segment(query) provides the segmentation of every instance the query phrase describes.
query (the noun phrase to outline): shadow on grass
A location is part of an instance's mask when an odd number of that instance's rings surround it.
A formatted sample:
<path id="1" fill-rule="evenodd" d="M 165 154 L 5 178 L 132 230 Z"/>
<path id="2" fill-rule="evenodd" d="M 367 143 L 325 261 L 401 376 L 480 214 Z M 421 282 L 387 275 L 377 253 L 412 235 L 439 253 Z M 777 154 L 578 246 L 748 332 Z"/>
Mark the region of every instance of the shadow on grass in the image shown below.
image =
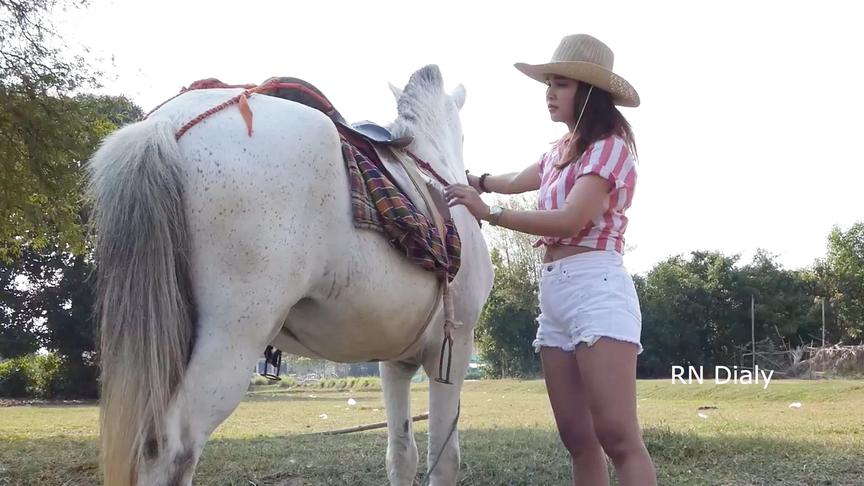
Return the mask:
<path id="1" fill-rule="evenodd" d="M 864 466 L 853 443 L 847 448 L 834 448 L 792 441 L 734 436 L 706 437 L 659 428 L 644 430 L 646 444 L 657 466 L 660 484 L 749 485 L 842 485 L 863 484 Z M 196 475 L 195 485 L 386 485 L 385 463 L 386 435 L 380 431 L 338 436 L 289 435 L 243 439 L 215 439 L 208 443 Z M 464 429 L 459 437 L 463 452 L 459 485 L 567 485 L 570 479 L 569 459 L 553 430 Z M 96 442 L 58 438 L 37 440 L 17 439 L 0 441 L 0 484 L 99 484 Z M 416 438 L 423 468 L 426 452 L 426 434 L 418 433 Z"/>

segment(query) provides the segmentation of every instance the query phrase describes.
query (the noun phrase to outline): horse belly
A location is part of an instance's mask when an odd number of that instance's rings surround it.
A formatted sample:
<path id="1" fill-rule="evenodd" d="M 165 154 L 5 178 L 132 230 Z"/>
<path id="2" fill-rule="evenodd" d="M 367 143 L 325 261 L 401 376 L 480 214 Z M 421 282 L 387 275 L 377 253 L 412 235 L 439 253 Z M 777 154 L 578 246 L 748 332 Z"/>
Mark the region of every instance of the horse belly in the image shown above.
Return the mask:
<path id="1" fill-rule="evenodd" d="M 340 362 L 355 362 L 396 359 L 403 356 L 423 340 L 422 335 L 427 328 L 443 320 L 437 280 L 434 275 L 411 263 L 388 245 L 380 234 L 367 230 L 355 230 L 338 257 L 323 265 L 322 276 L 309 295 L 292 307 L 278 340 L 287 352 L 312 355 Z"/>

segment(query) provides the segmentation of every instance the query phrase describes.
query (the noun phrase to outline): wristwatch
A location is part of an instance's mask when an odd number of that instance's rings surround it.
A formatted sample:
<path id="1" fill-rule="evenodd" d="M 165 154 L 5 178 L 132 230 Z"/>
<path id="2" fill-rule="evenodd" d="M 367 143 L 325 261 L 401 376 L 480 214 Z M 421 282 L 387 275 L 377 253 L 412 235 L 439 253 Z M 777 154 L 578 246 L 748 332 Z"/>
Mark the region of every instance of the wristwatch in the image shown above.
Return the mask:
<path id="1" fill-rule="evenodd" d="M 497 226 L 499 218 L 503 213 L 505 208 L 495 205 L 490 208 L 490 211 L 488 219 L 489 223 L 493 226 Z"/>

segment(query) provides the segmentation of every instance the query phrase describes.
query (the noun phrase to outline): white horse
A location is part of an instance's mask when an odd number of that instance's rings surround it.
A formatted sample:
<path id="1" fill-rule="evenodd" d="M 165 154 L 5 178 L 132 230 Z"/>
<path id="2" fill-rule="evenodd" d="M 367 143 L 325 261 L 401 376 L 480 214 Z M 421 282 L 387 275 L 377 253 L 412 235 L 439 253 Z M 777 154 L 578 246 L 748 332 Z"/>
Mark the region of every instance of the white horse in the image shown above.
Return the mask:
<path id="1" fill-rule="evenodd" d="M 238 89 L 192 90 L 170 101 L 144 121 L 126 127 L 109 136 L 88 165 L 98 260 L 98 312 L 101 331 L 101 427 L 103 471 L 106 485 L 189 485 L 208 436 L 236 407 L 249 387 L 250 371 L 269 343 L 290 353 L 346 362 L 380 360 L 388 425 L 387 474 L 391 484 L 413 484 L 419 462 L 410 413 L 410 380 L 421 365 L 429 376 L 436 376 L 444 326 L 436 276 L 414 265 L 389 246 L 381 233 L 353 228 L 347 179 L 338 134 L 328 117 L 307 106 L 260 94 L 249 97 L 254 129 L 250 137 L 237 107 L 226 108 L 193 127 L 177 141 L 177 128 L 202 112 L 240 93 Z M 475 219 L 461 206 L 451 211 L 462 240 L 462 266 L 451 286 L 457 320 L 465 324 L 454 331 L 452 386 L 430 381 L 429 465 L 437 464 L 429 477 L 432 484 L 455 484 L 459 466 L 458 433 L 454 432 L 459 396 L 472 345 L 473 329 L 492 285 L 493 273 L 487 247 Z M 394 88 L 399 115 L 390 128 L 398 136 L 413 135 L 411 150 L 449 181 L 466 183 L 462 155 L 462 132 L 458 114 L 466 95 L 461 85 L 451 94 L 445 93 L 438 66 L 428 66 L 414 73 L 404 91 Z M 434 321 L 423 332 L 430 310 L 436 308 Z"/>

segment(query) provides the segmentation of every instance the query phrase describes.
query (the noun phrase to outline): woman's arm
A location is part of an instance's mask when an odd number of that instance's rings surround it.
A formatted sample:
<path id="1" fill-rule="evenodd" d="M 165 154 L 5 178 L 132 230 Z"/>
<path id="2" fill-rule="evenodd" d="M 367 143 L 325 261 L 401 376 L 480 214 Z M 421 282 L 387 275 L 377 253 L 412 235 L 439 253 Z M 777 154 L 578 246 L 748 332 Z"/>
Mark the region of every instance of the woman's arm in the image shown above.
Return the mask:
<path id="1" fill-rule="evenodd" d="M 591 174 L 577 179 L 566 200 L 564 208 L 555 210 L 520 211 L 507 209 L 499 216 L 496 224 L 513 230 L 540 236 L 565 237 L 573 237 L 590 222 L 605 211 L 611 182 L 597 175 Z M 489 220 L 489 208 L 473 188 L 463 185 L 448 186 L 445 192 L 450 206 L 462 204 L 476 217 Z"/>
<path id="2" fill-rule="evenodd" d="M 578 179 L 567 197 L 564 208 L 553 210 L 520 211 L 514 210 L 505 210 L 498 218 L 497 225 L 522 232 L 540 236 L 563 237 L 573 237 L 578 233 L 591 221 L 602 214 L 606 210 L 605 206 L 609 191 L 609 182 L 598 175 L 588 175 Z"/>
<path id="3" fill-rule="evenodd" d="M 529 166 L 522 171 L 499 175 L 489 175 L 484 180 L 485 187 L 489 192 L 503 194 L 519 194 L 539 189 L 541 181 L 538 165 L 535 163 Z M 479 185 L 479 177 L 471 175 L 468 176 L 469 184 L 479 191 L 481 189 Z"/>

